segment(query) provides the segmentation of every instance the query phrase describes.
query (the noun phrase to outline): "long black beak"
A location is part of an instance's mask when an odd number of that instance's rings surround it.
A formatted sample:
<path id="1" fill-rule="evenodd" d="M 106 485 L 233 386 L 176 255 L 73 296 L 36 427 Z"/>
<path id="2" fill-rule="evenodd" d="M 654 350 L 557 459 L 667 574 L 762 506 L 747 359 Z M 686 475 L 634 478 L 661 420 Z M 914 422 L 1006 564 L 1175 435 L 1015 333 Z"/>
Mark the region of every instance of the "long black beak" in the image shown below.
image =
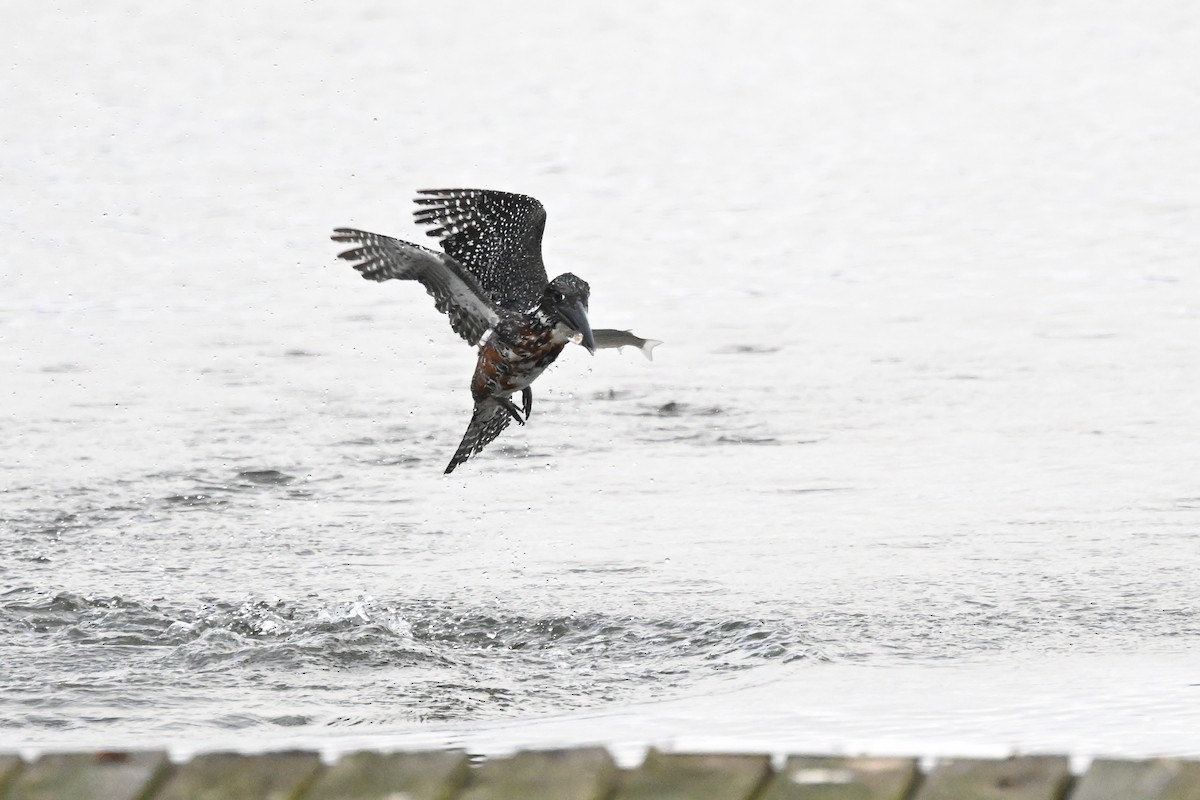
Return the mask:
<path id="1" fill-rule="evenodd" d="M 562 305 L 557 308 L 559 314 L 567 325 L 581 335 L 582 339 L 581 344 L 593 354 L 596 348 L 594 337 L 587 316 L 586 309 L 582 302 L 576 302 L 570 305 Z"/>

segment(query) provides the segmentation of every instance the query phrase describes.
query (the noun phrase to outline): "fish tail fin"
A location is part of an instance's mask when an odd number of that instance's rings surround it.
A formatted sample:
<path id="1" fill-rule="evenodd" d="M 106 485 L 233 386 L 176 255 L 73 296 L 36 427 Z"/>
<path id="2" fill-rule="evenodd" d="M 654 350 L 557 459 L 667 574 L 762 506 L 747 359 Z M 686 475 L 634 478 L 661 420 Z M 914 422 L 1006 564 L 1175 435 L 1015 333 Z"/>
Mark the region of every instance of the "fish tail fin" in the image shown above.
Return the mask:
<path id="1" fill-rule="evenodd" d="M 653 361 L 653 349 L 663 343 L 663 342 L 659 340 L 648 339 L 643 341 L 639 348 L 648 361 Z"/>

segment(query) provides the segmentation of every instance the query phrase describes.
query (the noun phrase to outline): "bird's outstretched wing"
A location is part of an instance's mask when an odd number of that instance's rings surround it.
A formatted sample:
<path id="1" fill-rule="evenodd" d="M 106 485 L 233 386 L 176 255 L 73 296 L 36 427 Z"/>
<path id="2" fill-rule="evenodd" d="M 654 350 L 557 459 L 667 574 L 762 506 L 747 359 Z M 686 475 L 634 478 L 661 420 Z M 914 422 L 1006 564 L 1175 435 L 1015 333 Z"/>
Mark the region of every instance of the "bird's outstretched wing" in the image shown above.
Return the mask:
<path id="1" fill-rule="evenodd" d="M 331 238 L 335 241 L 353 243 L 361 246 L 342 252 L 339 257 L 347 261 L 367 279 L 377 281 L 392 279 L 417 280 L 434 299 L 437 310 L 447 315 L 454 331 L 470 344 L 475 345 L 485 333 L 497 323 L 500 316 L 476 278 L 451 257 L 423 247 L 382 235 L 349 228 L 337 228 Z"/>
<path id="2" fill-rule="evenodd" d="M 497 305 L 511 310 L 526 311 L 538 300 L 548 281 L 542 257 L 541 245 L 546 219 L 545 209 L 537 199 L 523 195 L 490 190 L 468 189 L 420 190 L 415 202 L 421 207 L 413 214 L 418 224 L 435 226 L 427 235 L 439 238 L 444 251 L 474 274 Z"/>
<path id="3" fill-rule="evenodd" d="M 445 469 L 445 474 L 449 474 L 459 465 L 481 450 L 498 436 L 508 425 L 512 417 L 499 403 L 489 398 L 475 403 L 471 421 L 456 452 Z"/>

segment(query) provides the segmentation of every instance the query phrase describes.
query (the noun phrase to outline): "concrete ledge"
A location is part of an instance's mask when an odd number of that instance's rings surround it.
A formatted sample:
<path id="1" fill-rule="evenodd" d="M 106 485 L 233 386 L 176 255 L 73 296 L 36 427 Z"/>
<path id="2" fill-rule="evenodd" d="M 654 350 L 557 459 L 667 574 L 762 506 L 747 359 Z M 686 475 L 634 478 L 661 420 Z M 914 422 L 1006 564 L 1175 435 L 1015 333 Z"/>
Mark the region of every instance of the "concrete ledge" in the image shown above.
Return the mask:
<path id="1" fill-rule="evenodd" d="M 923 771 L 917 758 L 794 756 L 774 765 L 767 755 L 699 754 L 666 754 L 652 749 L 637 768 L 621 769 L 602 747 L 566 750 L 521 752 L 510 757 L 477 760 L 460 751 L 397 753 L 357 752 L 325 765 L 315 753 L 288 752 L 257 755 L 205 754 L 176 765 L 162 752 L 107 752 L 48 754 L 28 763 L 13 755 L 0 755 L 0 797 L 4 800 L 420 800 L 824 800 L 1180 800 L 1200 797 L 1200 761 L 1161 759 L 1138 761 L 1098 759 L 1081 776 L 1072 775 L 1066 756 L 1023 756 L 997 760 L 942 758 Z"/>

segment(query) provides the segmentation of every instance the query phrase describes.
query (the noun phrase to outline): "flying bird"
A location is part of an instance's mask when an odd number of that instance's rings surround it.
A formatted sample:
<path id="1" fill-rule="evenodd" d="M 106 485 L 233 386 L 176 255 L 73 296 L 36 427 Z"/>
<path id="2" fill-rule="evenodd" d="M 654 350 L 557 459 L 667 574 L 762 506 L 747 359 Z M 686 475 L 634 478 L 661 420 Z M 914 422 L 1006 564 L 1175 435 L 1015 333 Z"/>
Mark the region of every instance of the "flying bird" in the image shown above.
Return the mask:
<path id="1" fill-rule="evenodd" d="M 417 280 L 434 299 L 436 308 L 448 316 L 452 330 L 479 351 L 471 386 L 474 407 L 471 422 L 444 472 L 448 474 L 495 439 L 513 420 L 522 426 L 532 413 L 532 382 L 556 359 L 569 341 L 580 344 L 593 354 L 597 348 L 636 346 L 649 358 L 658 341 L 643 339 L 627 331 L 591 328 L 588 317 L 589 284 L 568 272 L 549 281 L 540 250 L 547 215 L 541 203 L 532 197 L 490 190 L 468 189 L 419 190 L 415 222 L 434 227 L 427 234 L 440 240 L 441 252 L 379 234 L 348 228 L 335 229 L 332 240 L 358 245 L 339 254 L 368 280 Z M 519 410 L 511 396 L 520 390 L 523 405 Z"/>

